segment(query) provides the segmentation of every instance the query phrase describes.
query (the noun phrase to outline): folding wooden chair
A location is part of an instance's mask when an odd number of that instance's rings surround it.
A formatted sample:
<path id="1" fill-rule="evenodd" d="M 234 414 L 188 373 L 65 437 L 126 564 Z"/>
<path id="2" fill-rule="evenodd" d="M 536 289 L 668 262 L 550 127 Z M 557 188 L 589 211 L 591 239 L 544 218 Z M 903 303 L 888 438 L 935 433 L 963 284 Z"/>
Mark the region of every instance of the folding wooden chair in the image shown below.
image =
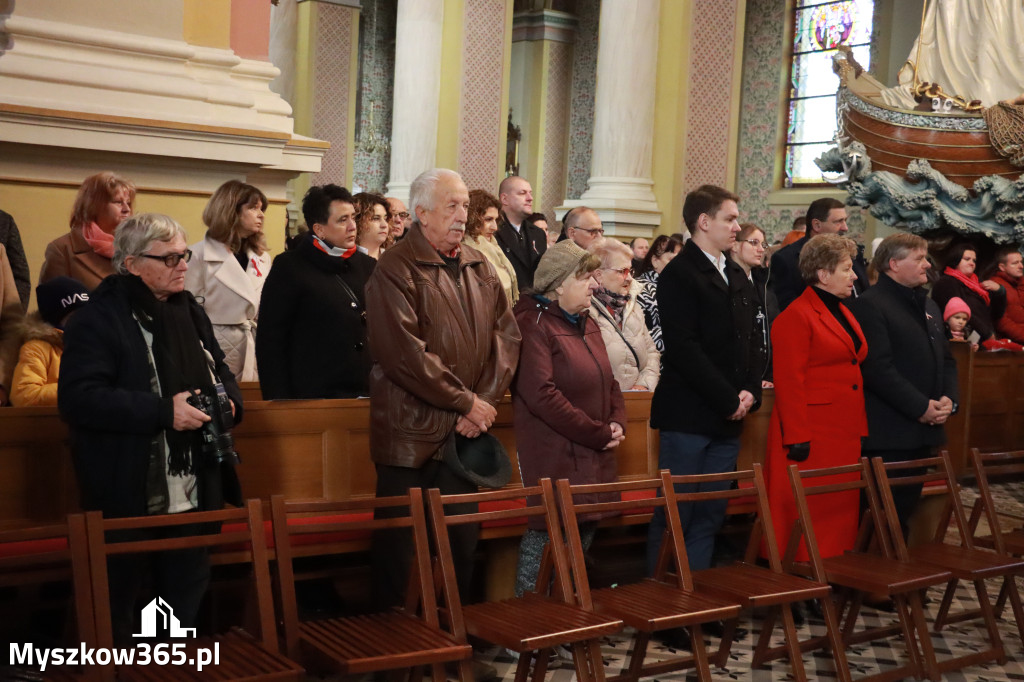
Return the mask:
<path id="1" fill-rule="evenodd" d="M 922 606 L 922 594 L 930 586 L 948 583 L 952 576 L 949 571 L 930 565 L 898 558 L 893 550 L 890 535 L 882 514 L 867 459 L 862 457 L 859 464 L 800 471 L 796 465 L 789 466 L 789 475 L 796 499 L 798 515 L 783 564 L 801 570 L 792 561 L 799 542 L 804 541 L 810 561 L 807 569 L 815 580 L 839 587 L 837 611 L 845 645 L 877 640 L 901 633 L 908 653 L 908 663 L 861 679 L 894 680 L 925 675 L 936 682 L 941 678 L 940 671 L 949 667 L 937 663 Z M 816 539 L 818 530 L 814 526 L 807 502 L 808 496 L 827 495 L 844 498 L 843 492 L 857 489 L 868 499 L 854 551 L 831 557 L 822 557 Z M 898 625 L 855 630 L 864 594 L 883 594 L 892 598 L 897 606 Z"/>
<path id="2" fill-rule="evenodd" d="M 557 482 L 558 495 L 578 603 L 583 607 L 618 618 L 637 631 L 626 672 L 607 678 L 609 682 L 636 681 L 641 677 L 694 667 L 699 680 L 711 680 L 706 648 L 704 644 L 700 624 L 737 617 L 740 607 L 736 602 L 699 593 L 695 589 L 689 571 L 685 548 L 679 528 L 678 509 L 666 509 L 666 532 L 661 551 L 669 557 L 663 564 L 674 569 L 679 580 L 666 581 L 664 569 L 658 577 L 631 584 L 593 590 L 589 586 L 578 519 L 583 515 L 634 512 L 667 506 L 662 491 L 664 481 L 660 479 L 572 486 L 564 479 Z M 648 643 L 654 631 L 678 627 L 688 628 L 693 644 L 693 655 L 644 665 Z M 576 502 L 577 495 L 586 495 L 589 500 L 596 495 L 609 501 Z M 622 495 L 649 492 L 652 496 Z"/>
<path id="3" fill-rule="evenodd" d="M 193 665 L 146 665 L 98 666 L 103 681 L 158 680 L 193 680 L 201 678 L 224 680 L 301 680 L 303 668 L 279 653 L 264 524 L 260 500 L 251 499 L 244 508 L 130 518 L 104 519 L 99 511 L 86 513 L 89 565 L 96 625 L 96 646 L 109 649 L 115 646 L 113 639 L 107 559 L 112 556 L 145 554 L 202 547 L 218 548 L 217 564 L 250 564 L 257 612 L 258 638 L 238 626 L 220 634 L 175 640 L 173 644 L 184 644 L 185 661 L 198 661 L 200 649 L 219 651 L 219 663 L 209 665 L 199 674 Z M 153 529 L 170 529 L 184 526 L 199 529 L 196 533 L 155 539 L 108 539 L 108 533 L 120 531 L 144 533 Z M 143 640 L 150 644 L 152 652 L 159 643 Z M 223 524 L 221 532 L 208 532 Z M 84 558 L 76 553 L 75 562 Z"/>
<path id="4" fill-rule="evenodd" d="M 934 625 L 934 631 L 939 632 L 946 623 L 983 618 L 990 648 L 955 659 L 961 667 L 989 661 L 1005 663 L 1006 655 L 985 583 L 985 579 L 1002 578 L 1004 587 L 1008 589 L 1018 623 L 1022 623 L 1020 598 L 1014 576 L 1024 571 L 1024 559 L 975 548 L 967 530 L 967 519 L 960 496 L 959 485 L 953 472 L 948 452 L 943 451 L 942 456 L 910 461 L 886 463 L 880 458 L 873 458 L 872 467 L 897 557 L 936 565 L 951 572 L 952 578 L 948 583 Z M 942 495 L 946 501 L 934 538 L 930 542 L 907 548 L 901 532 L 892 489 L 904 485 L 923 485 L 931 496 Z M 948 616 L 957 585 L 962 579 L 973 584 L 980 608 Z M 948 544 L 946 537 L 951 519 L 955 524 L 960 541 Z M 900 476 L 901 471 L 926 469 L 925 473 Z"/>
<path id="5" fill-rule="evenodd" d="M 768 608 L 752 658 L 752 666 L 757 667 L 776 659 L 788 657 L 794 679 L 802 682 L 807 679 L 801 653 L 801 649 L 812 650 L 827 644 L 832 649 L 837 675 L 841 680 L 849 680 L 849 673 L 828 583 L 784 573 L 775 537 L 761 465 L 756 462 L 751 470 L 720 474 L 673 476 L 668 471 L 662 472 L 673 510 L 680 503 L 699 503 L 711 500 L 732 500 L 754 497 L 755 519 L 743 560 L 732 564 L 694 572 L 693 581 L 699 591 L 734 600 L 745 609 Z M 793 604 L 813 599 L 821 600 L 827 635 L 800 643 L 791 609 Z M 725 668 L 733 641 L 732 630 L 735 624 L 729 624 L 714 663 Z M 784 646 L 771 647 L 771 638 L 780 616 L 785 640 Z M 702 484 L 723 481 L 736 484 L 724 490 L 706 490 Z M 768 553 L 768 568 L 758 566 L 756 562 L 763 546 Z"/>
<path id="6" fill-rule="evenodd" d="M 277 565 L 277 578 L 287 654 L 318 670 L 348 675 L 410 668 L 412 679 L 419 679 L 423 666 L 431 665 L 435 682 L 445 681 L 444 663 L 458 662 L 461 682 L 472 682 L 470 662 L 472 649 L 464 637 L 442 629 L 433 585 L 422 490 L 412 487 L 407 495 L 372 499 L 301 503 L 287 503 L 280 494 L 271 498 Z M 404 607 L 378 613 L 300 621 L 296 600 L 294 558 L 334 555 L 340 547 L 357 536 L 383 530 L 406 528 L 412 533 L 414 560 Z M 403 515 L 393 518 L 374 518 L 374 510 L 396 510 Z"/>
<path id="7" fill-rule="evenodd" d="M 462 639 L 469 635 L 520 653 L 515 682 L 525 682 L 531 662 L 535 657 L 534 681 L 544 680 L 550 650 L 562 644 L 571 648 L 578 682 L 603 682 L 605 678 L 598 638 L 619 632 L 624 625 L 621 620 L 594 613 L 577 605 L 569 584 L 570 572 L 556 507 L 553 488 L 549 479 L 542 479 L 537 487 L 443 496 L 437 488 L 428 492 L 429 506 L 437 553 L 435 564 L 438 578 L 447 597 L 448 617 L 457 636 Z M 541 517 L 548 533 L 553 589 L 551 594 L 529 593 L 522 597 L 462 606 L 459 598 L 449 535 L 450 527 L 468 524 L 485 524 Z M 472 512 L 457 512 L 445 505 L 477 504 L 493 510 Z M 543 570 L 538 585 L 547 579 Z M 515 504 L 526 497 L 525 507 Z"/>
<path id="8" fill-rule="evenodd" d="M 72 552 L 78 552 L 87 557 L 84 516 L 72 513 L 63 523 L 37 527 L 0 531 L 0 588 L 6 588 L 13 602 L 4 606 L 5 611 L 23 620 L 29 613 L 29 607 L 40 598 L 37 588 L 47 584 L 69 582 L 71 586 L 74 615 L 74 634 L 59 644 L 77 647 L 79 643 L 95 641 L 94 616 L 86 562 L 72 562 Z M 96 670 L 80 666 L 51 666 L 42 673 L 35 672 L 32 666 L 18 667 L 15 660 L 9 660 L 9 668 L 0 667 L 0 677 L 7 679 L 38 679 L 50 682 L 73 680 L 87 682 L 96 678 Z M 12 638 L 12 643 L 27 644 Z M 4 624 L 14 627 L 13 622 Z"/>
<path id="9" fill-rule="evenodd" d="M 1024 450 L 999 453 L 982 453 L 976 448 L 972 448 L 972 464 L 980 494 L 968 522 L 968 534 L 975 546 L 991 549 L 1004 556 L 1024 557 L 1024 526 L 1019 523 L 1011 527 L 1002 519 L 995 504 L 991 483 L 993 478 L 998 480 L 1007 479 L 1019 482 L 1024 479 Z M 1011 580 L 1002 586 L 994 608 L 995 616 L 999 618 L 1009 597 L 1015 615 L 1020 639 L 1024 644 L 1024 619 L 1021 615 L 1020 599 Z M 985 535 L 979 535 L 979 521 L 983 515 L 990 531 Z"/>

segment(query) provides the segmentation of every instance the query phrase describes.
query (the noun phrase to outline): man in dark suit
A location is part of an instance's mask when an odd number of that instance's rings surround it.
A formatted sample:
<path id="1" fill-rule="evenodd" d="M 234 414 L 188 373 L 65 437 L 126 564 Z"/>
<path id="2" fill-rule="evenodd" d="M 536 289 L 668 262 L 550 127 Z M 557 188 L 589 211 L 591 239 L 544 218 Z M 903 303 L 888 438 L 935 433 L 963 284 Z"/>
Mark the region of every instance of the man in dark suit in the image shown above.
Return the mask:
<path id="1" fill-rule="evenodd" d="M 688 194 L 683 207 L 684 220 L 692 235 L 676 258 L 660 273 L 657 294 L 665 350 L 662 356 L 662 374 L 651 404 L 651 426 L 660 429 L 659 469 L 670 469 L 673 474 L 698 474 L 728 472 L 735 469 L 744 417 L 760 405 L 762 363 L 755 316 L 754 291 L 743 270 L 727 256 L 739 230 L 737 195 L 719 187 L 704 185 Z M 725 516 L 725 504 L 680 505 L 682 525 L 691 570 L 701 570 L 710 567 L 715 537 Z M 664 517 L 659 515 L 651 523 L 648 545 L 648 566 L 653 569 L 664 527 Z"/>
<path id="2" fill-rule="evenodd" d="M 921 286 L 927 282 L 927 242 L 921 237 L 907 233 L 898 233 L 885 238 L 876 249 L 872 263 L 880 274 L 878 283 L 857 299 L 849 301 L 849 306 L 861 326 L 868 345 L 868 354 L 862 365 L 869 434 L 863 445 L 863 454 L 868 457 L 882 457 L 884 461 L 904 461 L 930 457 L 933 449 L 945 443 L 944 422 L 956 411 L 958 398 L 957 369 L 946 339 L 941 312 Z M 904 533 L 921 493 L 921 486 L 898 486 L 893 490 L 898 514 Z M 913 475 L 912 469 L 903 475 Z"/>
<path id="3" fill-rule="evenodd" d="M 801 294 L 806 286 L 801 276 L 798 264 L 801 251 L 809 239 L 818 234 L 838 234 L 843 237 L 848 230 L 847 221 L 847 212 L 842 202 L 832 198 L 822 198 L 815 201 L 809 206 L 806 216 L 805 236 L 775 253 L 771 261 L 771 276 L 770 283 L 778 300 L 780 312 Z M 860 258 L 854 258 L 854 271 L 857 277 L 854 287 L 854 297 L 862 294 L 868 285 L 868 281 L 864 265 Z"/>
<path id="4" fill-rule="evenodd" d="M 533 212 L 532 188 L 529 182 L 518 176 L 509 176 L 502 181 L 499 187 L 499 200 L 502 206 L 501 217 L 495 237 L 500 247 L 511 263 L 515 271 L 520 292 L 532 287 L 534 274 L 540 259 L 547 247 L 547 236 L 545 232 L 529 222 L 529 217 Z"/>

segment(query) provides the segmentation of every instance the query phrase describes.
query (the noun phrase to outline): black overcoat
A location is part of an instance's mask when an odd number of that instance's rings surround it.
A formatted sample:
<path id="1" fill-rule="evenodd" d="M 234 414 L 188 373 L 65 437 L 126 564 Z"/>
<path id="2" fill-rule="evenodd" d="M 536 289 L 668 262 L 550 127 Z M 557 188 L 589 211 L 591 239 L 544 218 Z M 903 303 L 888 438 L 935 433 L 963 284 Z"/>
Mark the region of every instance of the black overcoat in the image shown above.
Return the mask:
<path id="1" fill-rule="evenodd" d="M 866 450 L 912 449 L 943 444 L 946 440 L 943 425 L 926 425 L 918 421 L 927 409 L 929 400 L 938 400 L 944 396 L 958 402 L 957 368 L 945 335 L 942 317 L 937 305 L 920 288 L 912 289 L 895 282 L 886 274 L 881 274 L 878 283 L 856 299 L 846 301 L 862 328 L 869 350 L 862 366 L 869 434 L 863 445 Z"/>
<path id="2" fill-rule="evenodd" d="M 652 400 L 651 423 L 653 428 L 719 437 L 737 436 L 742 430 L 742 422 L 727 419 L 739 406 L 739 391 L 748 390 L 755 398 L 755 409 L 760 405 L 763 356 L 755 318 L 757 306 L 753 286 L 739 266 L 726 257 L 728 284 L 704 252 L 691 239 L 659 275 L 657 297 L 665 349 L 662 355 L 662 374 Z"/>
<path id="3" fill-rule="evenodd" d="M 58 406 L 62 419 L 70 425 L 72 454 L 79 485 L 82 509 L 102 511 L 107 518 L 147 515 L 146 480 L 152 439 L 159 431 L 173 427 L 172 396 L 162 396 L 152 391 L 147 345 L 119 280 L 129 276 L 115 275 L 104 280 L 90 296 L 90 302 L 72 316 L 66 328 L 58 385 Z M 193 319 L 204 347 L 213 355 L 216 372 L 235 406 L 235 424 L 242 420 L 242 395 L 213 333 L 212 327 L 202 308 L 186 290 Z M 204 460 L 197 471 L 200 510 L 220 509 L 238 485 L 234 470 L 230 465 L 219 466 Z"/>

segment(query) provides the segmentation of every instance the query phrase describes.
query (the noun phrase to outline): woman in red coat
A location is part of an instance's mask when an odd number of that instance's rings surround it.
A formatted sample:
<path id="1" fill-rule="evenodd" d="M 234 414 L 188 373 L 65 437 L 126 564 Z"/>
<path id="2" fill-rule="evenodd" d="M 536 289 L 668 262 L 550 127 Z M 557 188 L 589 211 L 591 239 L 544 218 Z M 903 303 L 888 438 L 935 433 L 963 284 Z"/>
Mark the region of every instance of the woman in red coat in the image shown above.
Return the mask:
<path id="1" fill-rule="evenodd" d="M 593 274 L 601 260 L 578 247 L 571 239 L 548 248 L 539 263 L 534 278 L 534 294 L 521 297 L 514 310 L 522 336 L 520 363 L 512 388 L 516 440 L 523 485 L 534 486 L 541 478 L 568 479 L 571 484 L 607 483 L 616 480 L 615 448 L 623 441 L 626 420 L 624 399 L 614 376 L 597 323 L 588 316 L 591 295 L 597 287 Z M 534 589 L 547 534 L 542 524 L 531 523 L 521 542 L 516 581 L 517 596 Z M 593 538 L 596 524 L 585 518 L 580 529 L 585 548 Z"/>
<path id="2" fill-rule="evenodd" d="M 868 433 L 860 365 L 868 351 L 861 328 L 842 300 L 852 295 L 855 278 L 851 261 L 857 250 L 853 240 L 830 234 L 813 237 L 800 253 L 799 268 L 808 288 L 779 315 L 771 331 L 774 350 L 775 402 L 770 425 L 766 469 L 769 502 L 779 550 L 785 552 L 797 512 L 787 468 L 796 462 L 802 471 L 856 463 L 861 455 L 861 437 Z M 857 491 L 850 491 L 842 501 L 808 499 L 821 556 L 833 556 L 853 547 L 858 524 L 859 498 Z M 806 550 L 802 542 L 796 559 L 807 559 Z"/>

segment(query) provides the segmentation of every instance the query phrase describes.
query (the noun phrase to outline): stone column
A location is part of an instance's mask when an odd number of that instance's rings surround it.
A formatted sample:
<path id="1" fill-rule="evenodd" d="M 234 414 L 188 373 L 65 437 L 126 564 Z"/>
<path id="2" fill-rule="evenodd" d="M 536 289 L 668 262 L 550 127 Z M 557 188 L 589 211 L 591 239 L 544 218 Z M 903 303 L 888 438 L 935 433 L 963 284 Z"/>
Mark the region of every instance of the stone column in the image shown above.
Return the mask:
<path id="1" fill-rule="evenodd" d="M 534 210 L 548 215 L 550 224 L 554 225 L 555 209 L 566 196 L 567 151 L 569 136 L 569 113 L 572 102 L 573 53 L 577 27 L 577 18 L 566 13 L 544 9 L 517 14 L 513 18 L 512 43 L 512 84 L 509 101 L 514 123 L 521 125 L 522 137 L 519 149 L 520 175 L 532 182 L 534 199 Z"/>
<path id="2" fill-rule="evenodd" d="M 648 0 L 603 0 L 601 4 L 592 162 L 588 188 L 579 200 L 567 201 L 558 211 L 560 217 L 569 208 L 585 205 L 595 209 L 601 217 L 608 235 L 650 237 L 662 219 L 653 191 L 652 158 L 658 41 L 659 3 Z"/>
<path id="3" fill-rule="evenodd" d="M 398 105 L 394 108 L 392 119 L 390 179 L 388 183 L 387 194 L 401 199 L 407 203 L 411 182 L 420 173 L 433 167 L 436 159 L 440 84 L 441 72 L 442 25 L 444 12 L 444 0 L 399 0 L 397 9 L 394 101 Z"/>

